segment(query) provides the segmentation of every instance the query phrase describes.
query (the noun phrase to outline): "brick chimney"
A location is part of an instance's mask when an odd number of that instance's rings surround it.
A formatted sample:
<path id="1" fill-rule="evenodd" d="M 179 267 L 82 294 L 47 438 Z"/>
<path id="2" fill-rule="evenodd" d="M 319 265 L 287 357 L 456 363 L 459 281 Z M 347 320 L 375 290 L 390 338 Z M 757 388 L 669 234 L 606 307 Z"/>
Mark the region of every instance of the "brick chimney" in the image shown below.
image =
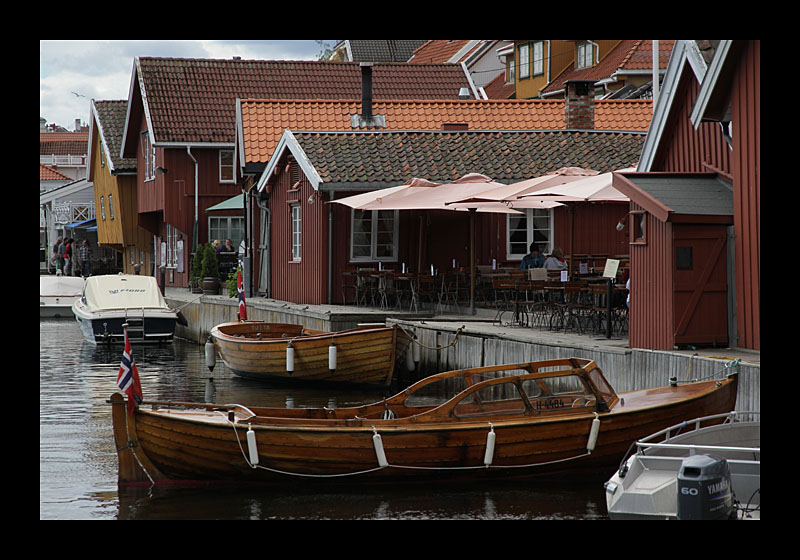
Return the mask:
<path id="1" fill-rule="evenodd" d="M 594 80 L 576 80 L 566 82 L 565 109 L 565 129 L 586 129 L 590 130 L 594 129 Z"/>

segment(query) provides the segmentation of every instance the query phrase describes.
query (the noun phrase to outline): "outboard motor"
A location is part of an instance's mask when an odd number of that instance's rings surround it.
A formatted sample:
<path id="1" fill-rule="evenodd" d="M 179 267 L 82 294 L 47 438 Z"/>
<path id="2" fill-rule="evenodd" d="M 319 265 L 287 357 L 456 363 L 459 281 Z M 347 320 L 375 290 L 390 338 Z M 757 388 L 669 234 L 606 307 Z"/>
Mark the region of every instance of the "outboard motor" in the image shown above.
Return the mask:
<path id="1" fill-rule="evenodd" d="M 677 518 L 683 520 L 712 520 L 727 519 L 735 517 L 729 467 L 726 459 L 711 455 L 702 454 L 690 456 L 682 461 L 677 480 L 678 493 L 677 508 Z"/>

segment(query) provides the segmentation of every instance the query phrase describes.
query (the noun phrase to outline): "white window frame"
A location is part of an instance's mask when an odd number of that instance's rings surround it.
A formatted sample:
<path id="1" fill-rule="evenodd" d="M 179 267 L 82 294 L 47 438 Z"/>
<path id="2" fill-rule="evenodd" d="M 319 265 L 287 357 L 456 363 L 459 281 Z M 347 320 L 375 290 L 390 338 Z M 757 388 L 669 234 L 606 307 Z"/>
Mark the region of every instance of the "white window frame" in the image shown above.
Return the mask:
<path id="1" fill-rule="evenodd" d="M 219 150 L 219 157 L 218 155 L 219 163 L 219 183 L 235 183 L 236 177 L 235 171 L 234 150 Z M 223 154 L 225 153 L 230 154 L 230 165 L 223 165 Z M 230 172 L 231 178 L 227 179 L 223 178 L 223 169 L 227 169 L 230 168 Z"/>
<path id="2" fill-rule="evenodd" d="M 101 195 L 100 198 L 101 220 L 104 221 L 106 220 L 104 195 Z"/>
<path id="3" fill-rule="evenodd" d="M 576 63 L 575 64 L 576 69 L 593 67 L 593 45 L 588 42 L 584 42 L 577 45 Z"/>
<path id="4" fill-rule="evenodd" d="M 145 130 L 146 131 L 141 132 L 141 147 L 144 160 L 144 181 L 155 180 L 155 147 L 151 143 L 149 132 Z"/>
<path id="5" fill-rule="evenodd" d="M 552 209 L 525 209 L 525 216 L 526 222 L 525 227 L 526 239 L 523 253 L 513 253 L 511 243 L 511 217 L 519 218 L 521 216 L 508 214 L 506 216 L 506 260 L 521 260 L 529 251 L 530 244 L 536 241 L 540 254 L 550 254 L 552 251 L 553 229 L 553 213 Z M 547 239 L 546 243 L 540 240 L 535 239 L 534 221 L 533 220 L 534 215 L 541 217 L 547 217 L 548 221 L 548 225 L 546 229 L 537 230 L 546 234 Z"/>
<path id="6" fill-rule="evenodd" d="M 528 43 L 518 45 L 519 73 L 519 80 L 525 79 L 530 77 L 530 44 Z"/>
<path id="7" fill-rule="evenodd" d="M 360 262 L 397 262 L 398 258 L 399 214 L 399 210 L 363 210 L 351 209 L 350 236 L 350 261 L 355 263 Z M 370 230 L 369 234 L 370 254 L 358 256 L 354 255 L 354 247 L 355 225 L 357 217 L 357 213 L 365 213 L 370 212 Z M 388 213 L 392 212 L 392 254 L 387 256 L 378 256 L 378 229 L 380 213 Z"/>
<path id="8" fill-rule="evenodd" d="M 172 268 L 177 268 L 177 240 L 180 233 L 178 229 L 166 223 L 166 249 L 167 255 L 166 262 L 166 266 Z"/>
<path id="9" fill-rule="evenodd" d="M 291 205 L 291 242 L 292 262 L 301 262 L 302 236 L 302 222 L 301 207 L 298 205 Z"/>
<path id="10" fill-rule="evenodd" d="M 224 247 L 226 239 L 231 239 L 236 251 L 238 251 L 238 247 L 244 237 L 245 223 L 245 218 L 242 216 L 229 215 L 231 216 L 208 216 L 208 222 L 209 242 L 218 239 Z M 242 237 L 236 240 L 232 234 L 232 225 L 235 220 L 241 225 Z M 218 237 L 211 234 L 212 230 L 221 230 L 224 226 L 225 234 Z"/>
<path id="11" fill-rule="evenodd" d="M 543 75 L 544 71 L 544 44 L 541 40 L 533 43 L 532 54 L 532 73 L 534 76 L 539 75 Z"/>
<path id="12" fill-rule="evenodd" d="M 112 194 L 109 193 L 108 196 L 109 214 L 110 220 L 114 220 L 114 214 L 113 201 Z"/>

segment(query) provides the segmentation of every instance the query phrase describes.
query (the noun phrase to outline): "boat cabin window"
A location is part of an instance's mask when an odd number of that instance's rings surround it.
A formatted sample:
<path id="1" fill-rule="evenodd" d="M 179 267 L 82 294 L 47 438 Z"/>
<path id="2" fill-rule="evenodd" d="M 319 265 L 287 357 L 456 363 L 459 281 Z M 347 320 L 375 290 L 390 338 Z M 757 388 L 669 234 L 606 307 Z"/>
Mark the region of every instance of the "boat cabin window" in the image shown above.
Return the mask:
<path id="1" fill-rule="evenodd" d="M 514 414 L 522 414 L 525 410 L 525 405 L 514 382 L 510 380 L 509 382 L 488 386 L 468 394 L 454 407 L 454 414 L 459 417 L 476 416 L 488 416 Z"/>
<path id="2" fill-rule="evenodd" d="M 431 383 L 421 386 L 406 398 L 405 405 L 412 407 L 433 407 L 438 406 L 449 400 L 468 387 L 464 377 L 449 377 L 436 382 Z"/>
<path id="3" fill-rule="evenodd" d="M 616 394 L 598 368 L 594 368 L 588 374 L 591 381 L 594 385 L 598 392 L 600 397 L 608 406 L 612 406 L 612 402 L 616 396 Z"/>
<path id="4" fill-rule="evenodd" d="M 556 409 L 571 408 L 582 406 L 592 406 L 595 402 L 595 396 L 585 385 L 579 376 L 573 375 L 557 376 L 546 378 L 527 380 L 522 383 L 523 390 L 531 403 L 534 410 L 541 411 Z"/>

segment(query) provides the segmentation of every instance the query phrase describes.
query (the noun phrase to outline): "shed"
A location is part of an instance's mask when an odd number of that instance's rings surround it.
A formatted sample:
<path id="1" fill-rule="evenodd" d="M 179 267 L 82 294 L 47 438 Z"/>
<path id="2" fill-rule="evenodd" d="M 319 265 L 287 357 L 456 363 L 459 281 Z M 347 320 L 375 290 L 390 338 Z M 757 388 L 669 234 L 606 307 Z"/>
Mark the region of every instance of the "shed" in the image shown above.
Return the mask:
<path id="1" fill-rule="evenodd" d="M 730 310 L 734 308 L 732 296 L 728 291 L 733 257 L 731 239 L 733 219 L 733 188 L 724 176 L 714 173 L 647 173 L 623 172 L 614 174 L 613 186 L 630 197 L 630 251 L 631 265 L 630 346 L 638 348 L 667 349 L 690 346 L 727 346 L 729 341 Z"/>

